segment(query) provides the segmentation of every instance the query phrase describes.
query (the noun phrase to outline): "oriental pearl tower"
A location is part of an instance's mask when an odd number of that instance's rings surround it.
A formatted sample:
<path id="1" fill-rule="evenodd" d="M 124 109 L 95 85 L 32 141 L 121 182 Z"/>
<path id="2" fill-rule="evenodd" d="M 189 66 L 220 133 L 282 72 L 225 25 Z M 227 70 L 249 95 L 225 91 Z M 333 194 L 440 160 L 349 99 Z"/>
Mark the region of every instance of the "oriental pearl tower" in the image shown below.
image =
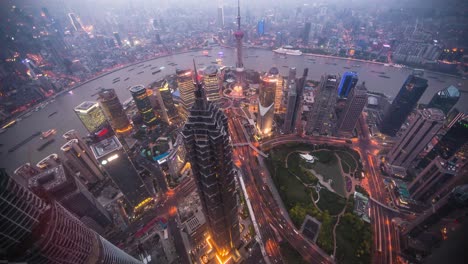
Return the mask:
<path id="1" fill-rule="evenodd" d="M 244 34 L 241 28 L 241 27 L 240 5 L 239 0 L 238 1 L 238 10 L 237 23 L 238 27 L 236 32 L 235 30 L 234 36 L 236 39 L 237 56 L 236 67 L 236 82 L 235 89 L 234 87 L 235 92 L 241 92 L 242 94 L 242 89 L 244 82 L 245 84 L 244 75 L 244 68 L 242 56 L 242 41 Z"/>

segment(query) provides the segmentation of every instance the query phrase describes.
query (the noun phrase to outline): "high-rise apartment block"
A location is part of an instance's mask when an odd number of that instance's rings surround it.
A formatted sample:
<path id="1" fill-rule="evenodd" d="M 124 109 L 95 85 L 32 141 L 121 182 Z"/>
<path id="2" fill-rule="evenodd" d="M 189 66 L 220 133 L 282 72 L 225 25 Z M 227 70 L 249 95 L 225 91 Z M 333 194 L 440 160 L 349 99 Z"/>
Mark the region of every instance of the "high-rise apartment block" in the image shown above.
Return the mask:
<path id="1" fill-rule="evenodd" d="M 188 158 L 191 163 L 193 173 L 196 181 L 203 210 L 206 216 L 211 237 L 208 238 L 216 250 L 218 257 L 222 259 L 233 255 L 225 253 L 230 252 L 237 247 L 240 241 L 239 225 L 234 170 L 232 156 L 232 150 L 229 133 L 227 117 L 211 102 L 207 100 L 202 86 L 198 80 L 198 76 L 195 76 L 195 89 L 196 99 L 189 116 L 183 128 L 182 133 Z"/>
<path id="2" fill-rule="evenodd" d="M 306 133 L 310 134 L 325 135 L 331 135 L 333 131 L 333 126 L 336 118 L 335 115 L 335 107 L 337 96 L 337 88 L 339 81 L 338 77 L 335 75 L 325 75 L 321 77 L 321 81 L 318 92 L 307 119 L 306 129 Z"/>
<path id="3" fill-rule="evenodd" d="M 141 264 L 141 262 L 130 256 L 90 229 L 58 203 L 45 197 L 40 197 L 17 183 L 7 175 L 3 168 L 0 172 L 0 217 L 1 221 L 0 244 L 0 259 L 15 262 L 46 264 L 76 264 L 80 263 L 99 264 Z"/>
<path id="4" fill-rule="evenodd" d="M 418 156 L 421 152 L 434 137 L 442 126 L 445 119 L 445 114 L 439 109 L 431 108 L 429 109 L 418 110 L 416 114 L 412 118 L 411 122 L 408 128 L 393 147 L 388 156 L 388 162 L 395 166 L 401 166 L 407 168 Z"/>
<path id="5" fill-rule="evenodd" d="M 368 101 L 367 90 L 363 82 L 362 85 L 356 87 L 356 88 L 352 89 L 346 102 L 345 107 L 338 120 L 337 128 L 338 134 L 347 135 L 351 135 L 362 112 L 364 108 Z"/>
<path id="6" fill-rule="evenodd" d="M 381 133 L 391 136 L 395 136 L 400 128 L 414 108 L 428 86 L 426 79 L 412 75 L 410 75 L 406 80 L 396 97 L 393 101 L 391 105 L 387 110 L 380 124 L 380 129 Z"/>
<path id="7" fill-rule="evenodd" d="M 283 128 L 283 132 L 286 133 L 290 133 L 294 131 L 296 123 L 295 124 L 296 117 L 298 113 L 296 112 L 297 94 L 296 89 L 297 83 L 293 80 L 288 80 L 288 92 L 287 103 L 287 107 Z"/>

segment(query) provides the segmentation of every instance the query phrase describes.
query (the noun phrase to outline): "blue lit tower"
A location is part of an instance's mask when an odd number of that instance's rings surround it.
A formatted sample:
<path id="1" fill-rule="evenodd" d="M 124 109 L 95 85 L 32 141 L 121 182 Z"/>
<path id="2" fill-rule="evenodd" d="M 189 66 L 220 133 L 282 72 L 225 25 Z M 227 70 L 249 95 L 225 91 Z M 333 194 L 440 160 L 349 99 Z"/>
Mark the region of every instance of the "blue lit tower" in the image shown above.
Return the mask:
<path id="1" fill-rule="evenodd" d="M 257 26 L 257 35 L 259 36 L 263 36 L 265 33 L 265 21 L 266 20 L 262 19 L 258 21 Z"/>
<path id="2" fill-rule="evenodd" d="M 206 216 L 210 234 L 208 241 L 215 249 L 219 259 L 226 260 L 228 256 L 233 256 L 227 252 L 235 252 L 235 248 L 240 244 L 239 222 L 237 213 L 238 209 L 235 184 L 235 173 L 232 158 L 232 151 L 227 118 L 222 111 L 206 98 L 204 89 L 198 78 L 195 68 L 194 84 L 195 88 L 195 101 L 187 120 L 182 130 L 182 134 L 188 158 L 191 164 L 193 173 L 197 186 L 203 210 Z"/>
<path id="3" fill-rule="evenodd" d="M 347 98 L 352 89 L 355 87 L 358 81 L 358 76 L 356 72 L 345 72 L 342 78 L 338 88 L 338 96 L 341 98 Z"/>
<path id="4" fill-rule="evenodd" d="M 244 68 L 242 56 L 242 40 L 244 36 L 244 34 L 241 28 L 240 3 L 239 0 L 238 1 L 238 7 L 237 24 L 238 26 L 237 31 L 235 31 L 234 35 L 236 39 L 237 56 L 236 67 L 236 86 L 240 86 L 241 88 L 244 83 Z"/>
<path id="5" fill-rule="evenodd" d="M 412 75 L 409 75 L 402 87 L 389 108 L 385 113 L 383 118 L 380 123 L 380 129 L 381 133 L 391 136 L 395 136 L 398 131 L 409 115 L 413 110 L 428 86 L 428 81 L 426 79 Z"/>

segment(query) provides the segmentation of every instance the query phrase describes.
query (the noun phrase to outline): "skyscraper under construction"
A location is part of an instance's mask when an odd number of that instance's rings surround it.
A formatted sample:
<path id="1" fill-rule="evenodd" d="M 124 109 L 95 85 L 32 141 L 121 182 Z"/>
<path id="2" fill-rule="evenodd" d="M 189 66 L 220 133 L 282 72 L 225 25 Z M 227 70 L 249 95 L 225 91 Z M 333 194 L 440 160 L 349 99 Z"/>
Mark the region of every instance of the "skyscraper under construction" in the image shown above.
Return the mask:
<path id="1" fill-rule="evenodd" d="M 191 110 L 182 132 L 188 158 L 192 165 L 192 170 L 196 180 L 201 201 L 210 231 L 209 243 L 215 248 L 218 258 L 224 261 L 233 256 L 232 249 L 239 245 L 240 238 L 238 216 L 238 208 L 236 199 L 235 180 L 235 173 L 232 158 L 232 149 L 228 129 L 227 117 L 211 102 L 206 99 L 205 92 L 196 74 L 194 78 L 195 92 L 195 102 Z"/>

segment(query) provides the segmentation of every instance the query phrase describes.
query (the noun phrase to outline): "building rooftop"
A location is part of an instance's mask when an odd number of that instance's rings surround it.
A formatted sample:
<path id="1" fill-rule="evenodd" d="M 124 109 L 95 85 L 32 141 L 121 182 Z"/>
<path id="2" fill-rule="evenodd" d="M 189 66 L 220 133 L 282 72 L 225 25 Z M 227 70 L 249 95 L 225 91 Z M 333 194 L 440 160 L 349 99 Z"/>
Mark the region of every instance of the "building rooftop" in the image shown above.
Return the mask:
<path id="1" fill-rule="evenodd" d="M 96 158 L 97 159 L 98 159 L 114 151 L 122 148 L 122 145 L 118 139 L 114 136 L 109 138 L 108 138 L 101 141 L 93 145 L 91 145 L 91 149 Z"/>
<path id="2" fill-rule="evenodd" d="M 84 101 L 79 105 L 74 108 L 75 112 L 86 113 L 95 108 L 99 106 L 98 102 L 90 101 Z"/>
<path id="3" fill-rule="evenodd" d="M 440 121 L 445 119 L 445 115 L 443 111 L 437 108 L 428 108 L 421 111 L 421 115 L 426 119 L 434 121 Z"/>
<path id="4" fill-rule="evenodd" d="M 132 93 L 138 93 L 145 90 L 145 87 L 142 85 L 137 85 L 133 86 L 128 90 Z"/>
<path id="5" fill-rule="evenodd" d="M 28 183 L 28 187 L 31 188 L 42 186 L 45 190 L 50 190 L 62 184 L 67 181 L 66 175 L 62 165 L 60 165 L 53 168 L 49 169 L 48 169 L 41 173 L 30 178 L 29 177 Z"/>

